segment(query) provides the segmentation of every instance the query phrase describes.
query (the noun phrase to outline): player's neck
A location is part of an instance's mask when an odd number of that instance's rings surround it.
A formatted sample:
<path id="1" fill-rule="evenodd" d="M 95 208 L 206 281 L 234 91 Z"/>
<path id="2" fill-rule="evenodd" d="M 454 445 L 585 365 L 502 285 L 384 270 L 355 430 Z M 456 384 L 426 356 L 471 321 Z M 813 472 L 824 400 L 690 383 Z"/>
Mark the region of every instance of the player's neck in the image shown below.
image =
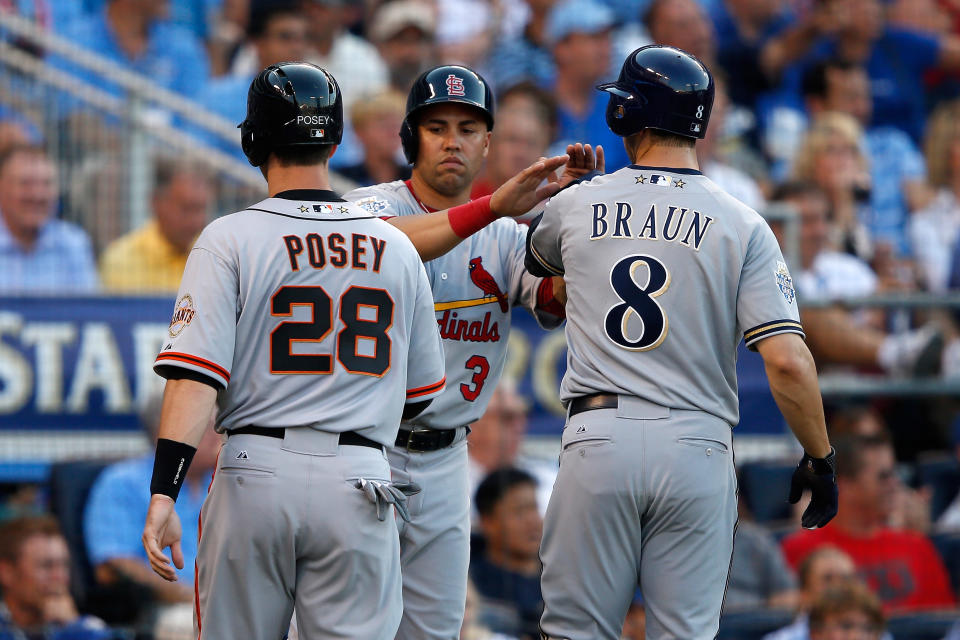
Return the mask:
<path id="1" fill-rule="evenodd" d="M 415 168 L 411 176 L 411 184 L 414 194 L 421 203 L 432 209 L 438 210 L 442 210 L 465 204 L 470 201 L 470 187 L 472 183 L 468 185 L 466 189 L 456 194 L 452 195 L 443 194 L 431 187 L 418 171 Z"/>
<path id="2" fill-rule="evenodd" d="M 279 166 L 275 165 L 270 167 L 267 174 L 268 192 L 271 197 L 281 192 L 296 189 L 308 189 L 331 190 L 327 165 L 297 166 Z"/>
<path id="3" fill-rule="evenodd" d="M 700 168 L 695 147 L 679 147 L 651 144 L 643 141 L 636 148 L 632 157 L 632 164 L 644 166 L 690 169 L 699 170 Z"/>

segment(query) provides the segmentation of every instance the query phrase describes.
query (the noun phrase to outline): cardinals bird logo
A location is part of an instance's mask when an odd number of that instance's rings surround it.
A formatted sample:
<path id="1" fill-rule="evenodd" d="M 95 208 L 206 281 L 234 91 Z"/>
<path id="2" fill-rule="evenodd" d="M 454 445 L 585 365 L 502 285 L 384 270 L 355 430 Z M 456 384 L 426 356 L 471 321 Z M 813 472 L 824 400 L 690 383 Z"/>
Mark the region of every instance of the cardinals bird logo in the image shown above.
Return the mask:
<path id="1" fill-rule="evenodd" d="M 482 265 L 482 258 L 476 257 L 469 260 L 470 280 L 487 295 L 496 297 L 502 312 L 506 313 L 508 310 L 508 304 L 506 296 L 500 289 L 492 275 L 489 274 Z"/>

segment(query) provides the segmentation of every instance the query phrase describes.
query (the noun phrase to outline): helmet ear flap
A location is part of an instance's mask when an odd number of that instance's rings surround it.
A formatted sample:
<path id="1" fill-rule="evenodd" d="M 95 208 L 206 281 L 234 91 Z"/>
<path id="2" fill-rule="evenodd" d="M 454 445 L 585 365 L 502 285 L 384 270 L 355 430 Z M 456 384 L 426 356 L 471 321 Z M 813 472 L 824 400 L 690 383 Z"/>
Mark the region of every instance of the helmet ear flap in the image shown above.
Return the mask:
<path id="1" fill-rule="evenodd" d="M 626 137 L 640 130 L 635 119 L 631 113 L 632 109 L 628 109 L 623 98 L 611 94 L 609 100 L 606 111 L 606 122 L 611 132 L 620 137 Z"/>
<path id="2" fill-rule="evenodd" d="M 415 164 L 418 152 L 418 137 L 414 127 L 411 123 L 409 117 L 404 119 L 400 131 L 401 145 L 405 156 L 409 164 Z"/>
<path id="3" fill-rule="evenodd" d="M 260 167 L 266 161 L 269 154 L 269 147 L 265 138 L 257 133 L 246 119 L 241 125 L 241 142 L 242 150 L 247 157 L 251 165 L 255 167 Z"/>

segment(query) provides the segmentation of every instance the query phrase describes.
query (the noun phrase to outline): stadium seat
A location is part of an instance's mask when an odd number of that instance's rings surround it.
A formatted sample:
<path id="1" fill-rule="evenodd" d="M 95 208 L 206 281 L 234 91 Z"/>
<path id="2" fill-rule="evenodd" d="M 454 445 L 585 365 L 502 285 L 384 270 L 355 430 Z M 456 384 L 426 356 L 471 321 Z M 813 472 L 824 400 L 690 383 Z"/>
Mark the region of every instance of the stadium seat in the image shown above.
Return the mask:
<path id="1" fill-rule="evenodd" d="M 920 460 L 916 463 L 914 483 L 919 486 L 929 486 L 934 490 L 931 502 L 931 517 L 935 520 L 945 511 L 960 490 L 960 464 L 954 456 L 950 455 L 936 455 L 938 456 Z"/>
<path id="2" fill-rule="evenodd" d="M 888 620 L 887 630 L 895 639 L 924 640 L 941 640 L 950 628 L 958 620 L 957 613 L 933 613 L 911 614 L 893 617 Z"/>
<path id="3" fill-rule="evenodd" d="M 51 510 L 58 519 L 72 557 L 71 582 L 75 597 L 79 605 L 83 607 L 95 582 L 93 570 L 87 556 L 83 532 L 83 512 L 91 488 L 98 475 L 109 463 L 101 461 L 71 461 L 52 464 L 50 470 L 49 481 Z"/>
<path id="4" fill-rule="evenodd" d="M 951 583 L 954 593 L 960 592 L 960 533 L 941 533 L 939 534 L 932 534 L 930 538 L 942 559 L 949 573 Z"/>
<path id="5" fill-rule="evenodd" d="M 720 618 L 720 626 L 717 640 L 761 640 L 767 634 L 789 625 L 793 622 L 793 614 L 787 611 L 779 610 L 757 610 L 724 614 Z"/>
<path id="6" fill-rule="evenodd" d="M 762 523 L 786 519 L 790 517 L 790 506 L 787 501 L 792 473 L 796 466 L 796 462 L 774 461 L 765 461 L 744 464 L 740 469 L 740 483 L 739 490 L 756 521 Z"/>

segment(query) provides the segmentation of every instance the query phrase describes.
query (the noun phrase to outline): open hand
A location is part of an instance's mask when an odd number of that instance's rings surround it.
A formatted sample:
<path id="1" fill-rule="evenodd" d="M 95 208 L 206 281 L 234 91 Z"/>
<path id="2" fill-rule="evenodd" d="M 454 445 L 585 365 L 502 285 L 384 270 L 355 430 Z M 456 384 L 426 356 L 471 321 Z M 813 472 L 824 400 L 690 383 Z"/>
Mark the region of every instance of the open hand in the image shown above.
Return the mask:
<path id="1" fill-rule="evenodd" d="M 549 181 L 557 184 L 562 188 L 575 181 L 593 172 L 604 173 L 605 167 L 604 151 L 602 145 L 597 145 L 595 153 L 590 144 L 577 143 L 568 145 L 566 149 L 568 160 L 563 172 L 558 178 L 554 173 L 547 177 Z"/>
<path id="2" fill-rule="evenodd" d="M 542 184 L 553 172 L 566 164 L 569 159 L 567 155 L 548 158 L 542 158 L 513 177 L 498 188 L 492 195 L 490 203 L 491 211 L 496 215 L 514 217 L 522 215 L 530 210 L 538 203 L 559 191 L 562 186 L 557 182 L 549 182 Z"/>
<path id="3" fill-rule="evenodd" d="M 182 530 L 179 518 L 174 509 L 174 501 L 166 495 L 154 494 L 151 499 L 142 536 L 142 542 L 147 553 L 151 567 L 161 577 L 171 582 L 176 582 L 176 574 L 173 567 L 183 570 L 184 562 L 181 546 Z M 164 555 L 163 549 L 170 547 L 173 563 Z"/>

